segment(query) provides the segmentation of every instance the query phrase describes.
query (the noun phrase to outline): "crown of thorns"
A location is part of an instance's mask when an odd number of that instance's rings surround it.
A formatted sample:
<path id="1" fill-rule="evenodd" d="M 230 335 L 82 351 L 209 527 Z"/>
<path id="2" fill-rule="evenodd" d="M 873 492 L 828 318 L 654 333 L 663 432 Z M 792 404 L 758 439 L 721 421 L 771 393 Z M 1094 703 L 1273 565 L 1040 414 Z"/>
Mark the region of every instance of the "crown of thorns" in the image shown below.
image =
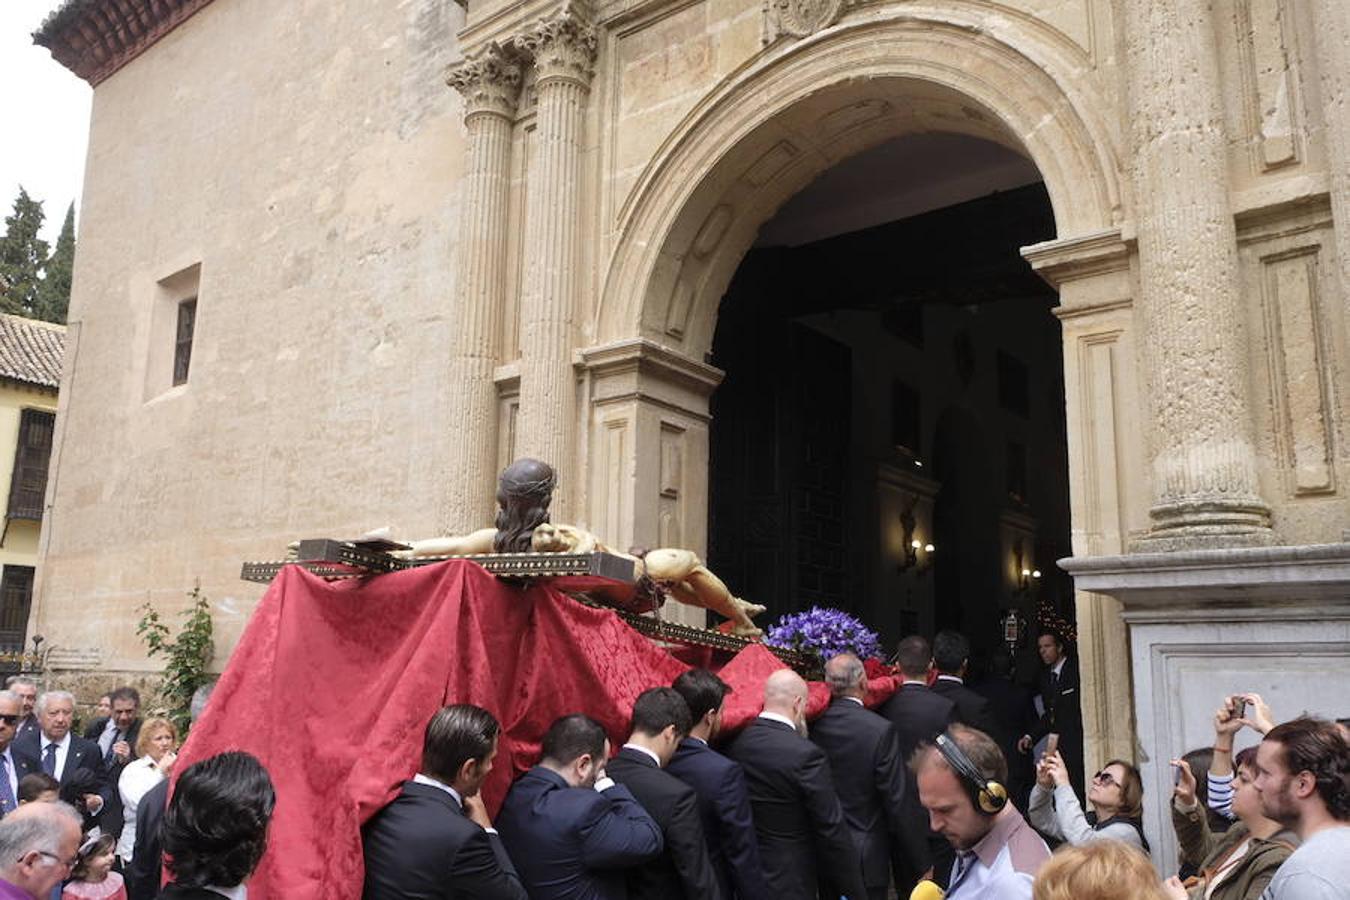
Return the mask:
<path id="1" fill-rule="evenodd" d="M 529 481 L 504 480 L 502 485 L 505 492 L 512 494 L 534 494 L 547 492 L 552 490 L 556 480 L 554 476 Z"/>

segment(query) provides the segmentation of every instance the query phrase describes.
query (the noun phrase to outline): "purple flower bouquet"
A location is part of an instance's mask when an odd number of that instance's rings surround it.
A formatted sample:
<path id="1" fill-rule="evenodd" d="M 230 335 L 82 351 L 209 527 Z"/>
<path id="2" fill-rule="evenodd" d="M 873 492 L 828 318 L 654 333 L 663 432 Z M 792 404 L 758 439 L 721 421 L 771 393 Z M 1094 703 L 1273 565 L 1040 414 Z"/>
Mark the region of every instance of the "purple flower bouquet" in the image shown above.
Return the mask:
<path id="1" fill-rule="evenodd" d="M 870 630 L 858 619 L 838 609 L 821 607 L 814 607 L 806 611 L 785 616 L 767 630 L 763 642 L 769 645 L 818 654 L 823 661 L 843 652 L 851 652 L 863 660 L 882 656 L 878 634 Z"/>

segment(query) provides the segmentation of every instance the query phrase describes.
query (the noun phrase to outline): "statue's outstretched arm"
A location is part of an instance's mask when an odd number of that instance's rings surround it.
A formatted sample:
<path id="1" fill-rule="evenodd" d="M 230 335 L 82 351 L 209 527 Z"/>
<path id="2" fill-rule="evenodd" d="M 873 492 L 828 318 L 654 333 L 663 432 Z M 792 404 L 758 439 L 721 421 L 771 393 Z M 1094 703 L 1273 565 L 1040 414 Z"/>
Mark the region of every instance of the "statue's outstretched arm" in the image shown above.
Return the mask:
<path id="1" fill-rule="evenodd" d="M 495 528 L 484 528 L 466 535 L 438 537 L 410 542 L 410 550 L 399 553 L 400 556 L 412 558 L 435 556 L 458 556 L 491 553 L 493 548 L 493 540 L 497 532 Z"/>

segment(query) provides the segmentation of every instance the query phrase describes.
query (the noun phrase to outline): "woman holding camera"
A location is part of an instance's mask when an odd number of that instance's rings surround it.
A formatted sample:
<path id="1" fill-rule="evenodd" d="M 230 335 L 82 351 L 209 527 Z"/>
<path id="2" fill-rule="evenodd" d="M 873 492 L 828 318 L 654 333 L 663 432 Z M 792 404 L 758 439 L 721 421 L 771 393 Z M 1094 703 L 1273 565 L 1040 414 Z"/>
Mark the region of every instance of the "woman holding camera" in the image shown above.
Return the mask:
<path id="1" fill-rule="evenodd" d="M 1030 823 L 1042 833 L 1073 845 L 1080 845 L 1103 839 L 1115 839 L 1148 853 L 1149 847 L 1142 830 L 1142 783 L 1138 770 L 1131 764 L 1122 760 L 1111 760 L 1090 780 L 1086 797 L 1093 811 L 1085 815 L 1070 785 L 1069 774 L 1058 752 L 1047 754 L 1038 767 L 1036 785 L 1032 790 L 1028 813 Z"/>
<path id="2" fill-rule="evenodd" d="M 1175 900 L 1258 900 L 1279 867 L 1297 846 L 1298 838 L 1279 824 L 1263 815 L 1260 797 L 1255 788 L 1256 748 L 1246 748 L 1235 757 L 1237 776 L 1233 784 L 1232 809 L 1238 820 L 1225 834 L 1214 835 L 1196 797 L 1196 780 L 1184 762 L 1177 770 L 1180 776 L 1174 791 L 1172 807 L 1173 822 L 1181 849 L 1181 861 L 1198 865 L 1201 873 L 1188 887 L 1174 877 L 1164 884 L 1169 896 Z"/>

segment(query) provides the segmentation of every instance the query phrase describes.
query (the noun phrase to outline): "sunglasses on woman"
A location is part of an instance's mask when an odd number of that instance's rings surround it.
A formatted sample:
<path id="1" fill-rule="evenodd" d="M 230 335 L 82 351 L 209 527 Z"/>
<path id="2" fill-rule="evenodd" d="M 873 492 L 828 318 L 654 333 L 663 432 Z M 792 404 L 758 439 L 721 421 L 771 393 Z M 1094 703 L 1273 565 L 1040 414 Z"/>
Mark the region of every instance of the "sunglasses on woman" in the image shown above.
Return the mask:
<path id="1" fill-rule="evenodd" d="M 1103 770 L 1092 776 L 1092 781 L 1109 786 L 1113 785 L 1118 787 L 1122 786 L 1110 773 Z"/>

